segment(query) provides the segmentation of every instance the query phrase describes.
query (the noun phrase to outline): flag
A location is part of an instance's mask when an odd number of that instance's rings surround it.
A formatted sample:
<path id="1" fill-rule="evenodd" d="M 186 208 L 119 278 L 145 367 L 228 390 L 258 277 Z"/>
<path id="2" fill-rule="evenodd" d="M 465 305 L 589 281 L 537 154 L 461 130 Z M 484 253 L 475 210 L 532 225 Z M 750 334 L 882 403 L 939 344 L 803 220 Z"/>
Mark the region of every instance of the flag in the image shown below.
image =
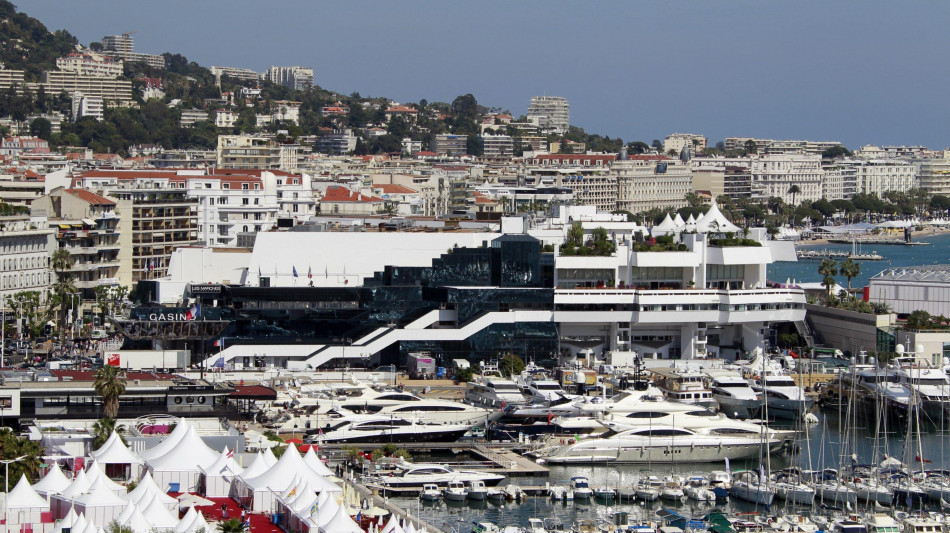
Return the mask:
<path id="1" fill-rule="evenodd" d="M 355 520 L 358 524 L 361 520 L 361 509 L 357 514 L 355 518 Z"/>
<path id="2" fill-rule="evenodd" d="M 293 267 L 293 277 L 298 277 L 298 274 L 296 269 L 294 265 Z"/>
<path id="3" fill-rule="evenodd" d="M 217 347 L 222 347 L 223 345 L 223 339 L 218 339 L 214 341 L 214 346 Z"/>
<path id="4" fill-rule="evenodd" d="M 200 314 L 200 304 L 194 304 L 186 313 L 186 320 L 195 320 Z"/>
<path id="5" fill-rule="evenodd" d="M 725 465 L 727 476 L 732 477 L 730 465 L 730 461 L 728 457 L 726 457 L 725 460 Z"/>
<path id="6" fill-rule="evenodd" d="M 310 515 L 316 514 L 319 508 L 318 501 L 317 499 L 311 506 L 310 511 Z"/>
<path id="7" fill-rule="evenodd" d="M 222 370 L 225 366 L 225 363 L 223 357 L 219 357 L 212 365 L 212 367 L 218 368 L 222 368 Z"/>
<path id="8" fill-rule="evenodd" d="M 229 450 L 227 454 L 228 459 L 229 458 L 233 458 L 234 454 L 234 452 L 233 450 Z"/>
<path id="9" fill-rule="evenodd" d="M 308 264 L 308 279 L 312 279 L 312 266 L 311 268 Z"/>
<path id="10" fill-rule="evenodd" d="M 154 270 L 154 266 L 152 261 L 151 258 L 148 262 L 147 267 L 148 271 L 150 272 Z"/>
<path id="11" fill-rule="evenodd" d="M 550 410 L 547 417 L 547 424 L 550 425 L 553 417 L 553 414 Z"/>

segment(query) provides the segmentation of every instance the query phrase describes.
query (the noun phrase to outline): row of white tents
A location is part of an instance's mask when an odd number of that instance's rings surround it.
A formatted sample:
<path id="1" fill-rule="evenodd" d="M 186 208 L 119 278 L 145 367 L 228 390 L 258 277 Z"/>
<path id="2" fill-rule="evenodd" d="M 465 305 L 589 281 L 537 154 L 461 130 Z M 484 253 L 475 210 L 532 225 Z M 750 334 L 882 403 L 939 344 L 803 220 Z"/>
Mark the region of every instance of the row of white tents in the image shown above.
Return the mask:
<path id="1" fill-rule="evenodd" d="M 651 235 L 655 237 L 665 235 L 678 234 L 684 232 L 711 233 L 722 233 L 737 232 L 740 228 L 729 221 L 722 213 L 714 201 L 707 212 L 697 219 L 691 215 L 684 221 L 678 212 L 674 218 L 668 213 L 662 222 L 652 228 Z"/>

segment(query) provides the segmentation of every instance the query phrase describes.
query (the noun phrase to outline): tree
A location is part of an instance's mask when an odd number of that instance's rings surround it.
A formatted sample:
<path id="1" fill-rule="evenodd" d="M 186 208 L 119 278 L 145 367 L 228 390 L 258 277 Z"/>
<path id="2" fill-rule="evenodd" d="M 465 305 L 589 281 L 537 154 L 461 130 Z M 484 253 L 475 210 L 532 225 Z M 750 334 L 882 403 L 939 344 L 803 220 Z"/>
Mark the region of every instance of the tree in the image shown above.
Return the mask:
<path id="1" fill-rule="evenodd" d="M 239 519 L 230 519 L 228 520 L 223 520 L 217 524 L 217 531 L 220 533 L 244 533 L 244 528 L 242 524 Z"/>
<path id="2" fill-rule="evenodd" d="M 838 273 L 838 263 L 831 259 L 825 259 L 821 261 L 818 269 L 818 273 L 823 276 L 822 284 L 826 289 L 830 297 L 832 289 L 836 283 L 835 277 Z"/>
<path id="3" fill-rule="evenodd" d="M 466 151 L 469 155 L 478 156 L 482 156 L 484 152 L 484 142 L 481 136 L 476 135 L 468 135 L 466 142 Z"/>
<path id="4" fill-rule="evenodd" d="M 451 106 L 452 112 L 459 118 L 474 120 L 477 116 L 477 100 L 471 93 L 459 96 L 454 99 Z"/>
<path id="5" fill-rule="evenodd" d="M 838 146 L 833 146 L 822 152 L 822 158 L 827 159 L 832 159 L 845 156 L 849 157 L 853 155 L 851 151 L 844 147 L 845 146 Z"/>
<path id="6" fill-rule="evenodd" d="M 94 390 L 102 399 L 105 416 L 114 419 L 118 415 L 119 400 L 120 396 L 126 392 L 126 380 L 125 376 L 117 366 L 105 365 L 95 372 Z"/>
<path id="7" fill-rule="evenodd" d="M 67 303 L 70 299 L 68 295 L 75 293 L 75 288 L 72 283 L 73 275 L 71 271 L 74 261 L 68 250 L 60 248 L 55 251 L 52 255 L 52 268 L 56 274 L 57 280 L 54 290 L 59 309 L 59 329 L 62 335 L 65 335 L 65 330 Z"/>
<path id="8" fill-rule="evenodd" d="M 47 119 L 42 117 L 38 117 L 31 122 L 30 127 L 30 131 L 31 135 L 35 136 L 48 141 L 50 139 L 52 132 L 52 127 L 50 121 Z"/>
<path id="9" fill-rule="evenodd" d="M 745 141 L 744 146 L 745 151 L 749 154 L 757 154 L 757 147 L 755 142 L 752 138 Z"/>
<path id="10" fill-rule="evenodd" d="M 525 363 L 519 356 L 512 354 L 508 354 L 501 358 L 499 363 L 499 367 L 503 374 L 508 377 L 512 377 L 519 374 L 525 370 Z"/>
<path id="11" fill-rule="evenodd" d="M 100 448 L 108 439 L 114 431 L 117 431 L 115 418 L 103 417 L 96 421 L 93 427 L 93 433 L 94 437 L 93 444 L 93 448 L 96 449 Z M 119 437 L 125 445 L 126 442 L 120 433 Z"/>
<path id="12" fill-rule="evenodd" d="M 934 321 L 929 312 L 922 310 L 916 310 L 908 315 L 905 325 L 906 329 L 913 330 L 918 330 L 933 329 Z"/>
<path id="13" fill-rule="evenodd" d="M 9 482 L 9 488 L 13 488 L 22 475 L 26 475 L 29 482 L 35 482 L 42 462 L 43 448 L 39 441 L 33 441 L 26 438 L 17 436 L 10 428 L 0 428 L 0 456 L 6 459 L 24 458 L 20 460 L 9 464 L 9 479 L 3 478 L 4 488 Z M 0 470 L 0 476 L 6 476 L 6 468 Z"/>
<path id="14" fill-rule="evenodd" d="M 861 269 L 861 265 L 849 258 L 841 263 L 840 269 L 840 273 L 847 278 L 847 288 L 850 295 L 851 288 L 851 280 L 860 275 Z"/>
<path id="15" fill-rule="evenodd" d="M 801 188 L 796 184 L 792 184 L 789 188 L 788 191 L 788 195 L 789 193 L 792 197 L 792 203 L 791 201 L 792 206 L 793 206 L 797 205 L 795 201 L 796 197 L 797 194 L 801 192 Z"/>

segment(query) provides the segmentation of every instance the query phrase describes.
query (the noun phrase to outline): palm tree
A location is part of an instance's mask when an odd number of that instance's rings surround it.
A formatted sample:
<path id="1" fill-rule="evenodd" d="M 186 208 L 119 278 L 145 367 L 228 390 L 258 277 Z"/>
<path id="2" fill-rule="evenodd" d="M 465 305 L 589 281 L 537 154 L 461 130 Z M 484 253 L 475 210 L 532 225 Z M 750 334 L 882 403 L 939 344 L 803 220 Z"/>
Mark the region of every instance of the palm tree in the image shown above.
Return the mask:
<path id="1" fill-rule="evenodd" d="M 105 365 L 95 373 L 94 391 L 102 398 L 105 416 L 109 418 L 116 418 L 118 411 L 120 396 L 126 392 L 126 382 L 125 375 L 120 373 L 120 368 L 109 365 Z"/>
<path id="2" fill-rule="evenodd" d="M 39 441 L 34 441 L 18 436 L 9 428 L 1 428 L 0 433 L 0 454 L 5 459 L 23 458 L 9 464 L 9 479 L 4 479 L 4 484 L 0 486 L 5 487 L 8 481 L 11 489 L 23 474 L 32 482 L 37 479 L 44 451 Z M 0 471 L 0 476 L 5 475 L 5 469 Z"/>
<path id="3" fill-rule="evenodd" d="M 837 281 L 833 278 L 838 274 L 838 263 L 831 259 L 824 259 L 820 264 L 817 272 L 823 276 L 822 284 L 826 289 L 829 296 L 831 295 L 831 291 Z"/>
<path id="4" fill-rule="evenodd" d="M 238 519 L 231 519 L 227 520 L 223 520 L 217 524 L 217 531 L 220 533 L 241 533 L 244 531 L 243 527 L 241 523 Z"/>
<path id="5" fill-rule="evenodd" d="M 93 433 L 94 437 L 93 444 L 93 448 L 96 449 L 100 448 L 109 438 L 113 432 L 117 430 L 116 425 L 116 419 L 108 417 L 102 417 L 93 425 Z M 127 443 L 120 433 L 119 437 L 123 443 Z"/>
<path id="6" fill-rule="evenodd" d="M 52 255 L 51 265 L 57 277 L 57 281 L 54 287 L 54 294 L 58 297 L 54 302 L 59 306 L 59 330 L 63 335 L 65 331 L 66 314 L 68 295 L 75 292 L 75 288 L 72 282 L 73 275 L 71 271 L 74 261 L 68 250 L 61 248 L 55 251 Z"/>
<path id="7" fill-rule="evenodd" d="M 848 258 L 840 265 L 840 273 L 847 278 L 847 288 L 850 295 L 851 289 L 851 280 L 859 275 L 861 271 L 861 265 L 850 258 Z"/>
<path id="8" fill-rule="evenodd" d="M 800 187 L 796 184 L 794 184 L 789 187 L 788 192 L 792 197 L 792 204 L 793 206 L 797 205 L 795 202 L 796 195 L 801 192 L 801 191 Z"/>

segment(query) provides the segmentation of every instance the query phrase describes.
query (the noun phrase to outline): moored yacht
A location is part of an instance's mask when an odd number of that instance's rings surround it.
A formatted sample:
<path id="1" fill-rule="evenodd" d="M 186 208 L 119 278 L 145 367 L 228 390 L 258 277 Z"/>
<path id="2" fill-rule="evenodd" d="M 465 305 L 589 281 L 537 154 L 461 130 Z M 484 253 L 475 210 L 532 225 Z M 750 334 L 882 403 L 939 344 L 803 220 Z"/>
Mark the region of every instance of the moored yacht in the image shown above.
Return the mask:
<path id="1" fill-rule="evenodd" d="M 332 443 L 336 442 L 357 443 L 392 443 L 415 442 L 455 442 L 472 428 L 472 424 L 423 424 L 416 420 L 391 416 L 369 415 L 354 415 L 350 417 L 341 417 L 328 422 L 325 427 L 319 429 L 319 433 L 308 436 L 306 440 L 313 443 Z"/>
<path id="2" fill-rule="evenodd" d="M 498 377 L 482 377 L 466 384 L 465 401 L 469 404 L 480 407 L 486 407 L 490 409 L 502 409 L 508 406 L 522 405 L 526 403 L 525 398 L 517 384 L 510 380 Z"/>
<path id="3" fill-rule="evenodd" d="M 697 405 L 711 408 L 715 408 L 717 404 L 707 383 L 707 377 L 704 373 L 692 370 L 675 368 L 655 368 L 650 370 L 655 374 L 656 387 L 661 390 L 668 400 Z"/>
<path id="4" fill-rule="evenodd" d="M 710 386 L 713 398 L 718 402 L 721 412 L 732 418 L 752 418 L 757 416 L 761 408 L 761 396 L 753 390 L 748 380 L 737 374 L 720 374 L 713 376 Z"/>
<path id="5" fill-rule="evenodd" d="M 802 418 L 811 407 L 814 401 L 807 396 L 804 390 L 790 376 L 779 374 L 766 374 L 753 382 L 753 389 L 760 393 L 765 395 L 766 409 L 769 418 L 796 419 Z"/>
<path id="6" fill-rule="evenodd" d="M 676 463 L 716 462 L 756 457 L 762 445 L 776 450 L 783 442 L 774 436 L 766 437 L 760 431 L 746 430 L 733 427 L 711 427 L 694 430 L 670 426 L 642 426 L 607 437 L 589 439 L 536 452 L 550 463 L 562 464 L 589 463 Z"/>
<path id="7" fill-rule="evenodd" d="M 938 420 L 947 416 L 950 411 L 950 379 L 943 369 L 930 364 L 927 360 L 914 357 L 897 357 L 895 361 L 894 370 L 897 374 L 902 384 L 922 402 L 921 410 L 931 419 Z"/>
<path id="8" fill-rule="evenodd" d="M 444 488 L 449 482 L 470 483 L 474 481 L 480 481 L 489 486 L 495 486 L 506 478 L 502 475 L 470 471 L 457 471 L 448 466 L 437 464 L 411 463 L 401 462 L 395 464 L 396 470 L 392 476 L 380 476 L 378 482 L 383 485 L 393 487 L 407 488 L 422 487 L 429 484 Z"/>

